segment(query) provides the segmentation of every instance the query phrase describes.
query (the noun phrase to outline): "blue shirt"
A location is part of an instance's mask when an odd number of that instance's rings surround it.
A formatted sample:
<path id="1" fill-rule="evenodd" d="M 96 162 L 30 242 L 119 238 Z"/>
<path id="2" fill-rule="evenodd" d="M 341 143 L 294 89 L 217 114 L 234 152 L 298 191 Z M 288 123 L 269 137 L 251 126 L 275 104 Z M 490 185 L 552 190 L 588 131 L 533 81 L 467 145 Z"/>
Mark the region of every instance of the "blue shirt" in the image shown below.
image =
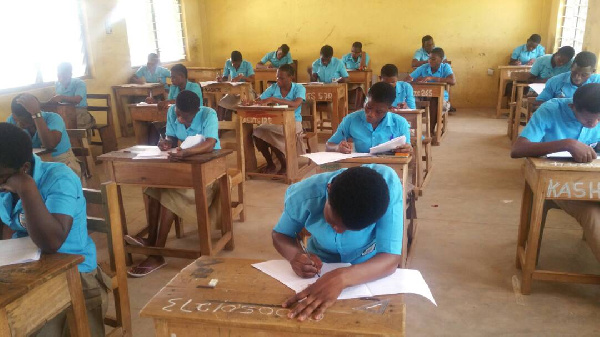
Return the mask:
<path id="1" fill-rule="evenodd" d="M 264 64 L 271 62 L 273 66 L 279 68 L 281 65 L 286 64 L 292 64 L 293 62 L 292 58 L 291 53 L 288 52 L 288 54 L 284 56 L 280 59 L 277 58 L 277 51 L 273 51 L 268 53 L 262 58 L 260 62 Z"/>
<path id="2" fill-rule="evenodd" d="M 223 72 L 223 76 L 231 76 L 231 80 L 232 79 L 239 75 L 237 74 L 241 74 L 245 77 L 248 77 L 255 74 L 254 70 L 252 66 L 248 61 L 244 60 L 243 59 L 238 69 L 235 69 L 230 59 L 226 61 Z"/>
<path id="3" fill-rule="evenodd" d="M 88 235 L 87 228 L 86 201 L 83 195 L 82 186 L 79 179 L 72 170 L 62 163 L 44 162 L 37 156 L 33 154 L 33 169 L 32 176 L 46 207 L 51 214 L 63 214 L 73 218 L 72 226 L 64 242 L 58 250 L 59 253 L 75 254 L 84 256 L 84 261 L 78 265 L 79 271 L 84 273 L 91 272 L 96 269 L 97 265 L 95 244 Z M 14 231 L 13 239 L 28 236 L 27 227 L 27 218 L 23 208 L 22 202 L 20 198 L 13 207 L 13 194 L 6 192 L 0 192 L 0 220 Z"/>
<path id="4" fill-rule="evenodd" d="M 323 211 L 327 197 L 327 184 L 346 169 L 314 175 L 289 187 L 286 192 L 284 210 L 278 223 L 273 230 L 293 238 L 304 228 L 312 234 L 308 241 L 308 250 L 317 255 L 325 262 L 342 262 L 355 264 L 367 261 L 378 253 L 402 254 L 403 224 L 402 193 L 402 185 L 395 171 L 386 165 L 369 164 L 364 166 L 374 169 L 383 176 L 389 188 L 390 203 L 386 212 L 378 221 L 359 231 L 348 230 L 340 234 L 335 232 L 331 226 L 324 220 Z"/>
<path id="5" fill-rule="evenodd" d="M 572 59 L 564 65 L 560 67 L 553 67 L 551 62 L 553 54 L 549 54 L 540 57 L 535 61 L 530 71 L 530 73 L 542 79 L 548 78 L 570 71 L 571 66 L 573 61 Z"/>
<path id="6" fill-rule="evenodd" d="M 370 148 L 378 145 L 400 136 L 405 135 L 407 143 L 410 143 L 410 126 L 405 118 L 397 114 L 388 111 L 374 131 L 372 125 L 366 119 L 366 115 L 364 110 L 360 110 L 352 113 L 343 118 L 335 133 L 331 137 L 328 141 L 332 143 L 337 144 L 348 138 L 352 138 L 356 152 L 363 153 L 369 153 Z"/>
<path id="7" fill-rule="evenodd" d="M 568 139 L 575 139 L 587 145 L 591 145 L 600 141 L 600 124 L 591 129 L 583 126 L 576 118 L 573 112 L 569 106 L 572 102 L 572 99 L 566 98 L 556 98 L 543 103 L 533 115 L 519 136 L 526 138 L 532 142 L 547 142 Z"/>
<path id="8" fill-rule="evenodd" d="M 571 71 L 557 75 L 551 78 L 547 81 L 544 89 L 536 99 L 538 101 L 547 101 L 553 98 L 572 98 L 575 92 L 579 87 L 574 85 L 571 80 Z M 588 80 L 581 85 L 585 85 L 591 83 L 600 83 L 600 75 L 596 74 L 592 74 Z"/>
<path id="9" fill-rule="evenodd" d="M 396 90 L 396 97 L 392 105 L 392 106 L 397 107 L 401 103 L 406 102 L 406 103 L 410 109 L 416 109 L 415 97 L 414 96 L 414 91 L 412 87 L 409 83 L 401 81 L 397 81 L 395 86 Z"/>
<path id="10" fill-rule="evenodd" d="M 61 116 L 55 113 L 51 112 L 42 112 L 42 117 L 46 123 L 49 130 L 61 132 L 61 138 L 59 142 L 52 153 L 52 156 L 55 157 L 65 153 L 71 149 L 71 145 L 69 137 L 67 133 L 65 124 Z M 36 131 L 32 138 L 32 144 L 33 148 L 42 148 L 42 143 L 37 130 Z M 8 123 L 16 125 L 16 121 L 14 119 L 12 115 L 10 115 L 7 120 L 7 124 Z"/>
<path id="11" fill-rule="evenodd" d="M 545 55 L 545 48 L 538 44 L 536 48 L 531 51 L 527 51 L 527 44 L 523 44 L 523 45 L 516 47 L 513 51 L 511 55 L 511 59 L 518 60 L 523 64 L 527 63 L 532 59 L 536 59 L 540 57 Z"/>
<path id="12" fill-rule="evenodd" d="M 302 98 L 302 101 L 305 101 L 306 97 L 306 90 L 303 85 L 296 83 L 291 84 L 292 86 L 286 97 L 282 97 L 281 90 L 277 83 L 274 83 L 263 92 L 260 96 L 261 99 L 265 99 L 271 97 L 293 101 L 297 98 Z M 295 109 L 295 120 L 302 122 L 301 109 L 301 105 Z"/>
<path id="13" fill-rule="evenodd" d="M 189 136 L 194 136 L 200 134 L 207 138 L 214 138 L 216 141 L 214 148 L 216 150 L 221 149 L 218 134 L 218 120 L 216 112 L 212 108 L 201 106 L 193 119 L 189 128 L 188 128 L 177 120 L 177 116 L 175 110 L 175 105 L 171 105 L 168 111 L 167 115 L 166 136 L 173 137 L 183 141 Z"/>
<path id="14" fill-rule="evenodd" d="M 415 59 L 418 61 L 427 61 L 429 58 L 430 54 L 425 51 L 424 48 L 419 48 L 421 49 L 417 49 L 414 54 L 413 59 Z M 445 55 L 444 57 L 444 61 L 446 59 Z"/>
<path id="15" fill-rule="evenodd" d="M 342 59 L 342 61 L 345 65 L 346 69 L 353 70 L 359 69 L 362 59 L 363 58 L 359 55 L 356 61 L 352 58 L 352 53 L 347 53 L 349 54 L 344 55 Z M 368 66 L 370 59 L 369 54 L 365 53 L 366 57 L 365 66 Z"/>
<path id="16" fill-rule="evenodd" d="M 145 78 L 146 83 L 165 83 L 165 88 L 169 88 L 166 82 L 166 78 L 172 77 L 170 71 L 166 68 L 159 66 L 158 65 L 153 73 L 149 70 L 147 66 L 141 66 L 134 75 L 139 78 Z"/>
<path id="17" fill-rule="evenodd" d="M 75 105 L 78 107 L 87 107 L 87 90 L 85 82 L 83 80 L 76 78 L 72 78 L 66 88 L 58 81 L 55 84 L 55 90 L 57 95 L 61 95 L 73 97 L 74 96 L 80 96 L 82 99 L 79 104 Z"/>
<path id="18" fill-rule="evenodd" d="M 349 76 L 347 71 L 342 61 L 332 56 L 331 60 L 327 66 L 324 66 L 321 62 L 321 58 L 319 58 L 312 63 L 312 73 L 318 75 L 318 81 L 326 83 L 332 83 L 333 79 L 342 78 L 346 78 Z"/>
<path id="19" fill-rule="evenodd" d="M 188 90 L 193 92 L 197 94 L 200 99 L 200 103 L 202 106 L 203 102 L 203 97 L 201 88 L 199 84 L 194 82 L 187 81 L 186 83 L 185 90 Z M 171 100 L 176 99 L 177 95 L 179 94 L 181 90 L 180 90 L 179 86 L 173 85 L 171 85 L 170 88 L 168 96 L 168 100 Z"/>
<path id="20" fill-rule="evenodd" d="M 451 66 L 447 63 L 441 63 L 439 69 L 433 74 L 431 67 L 428 63 L 420 66 L 413 71 L 410 75 L 413 79 L 417 79 L 419 77 L 434 77 L 445 78 L 453 74 Z M 446 89 L 444 92 L 444 100 L 448 101 L 448 92 Z"/>

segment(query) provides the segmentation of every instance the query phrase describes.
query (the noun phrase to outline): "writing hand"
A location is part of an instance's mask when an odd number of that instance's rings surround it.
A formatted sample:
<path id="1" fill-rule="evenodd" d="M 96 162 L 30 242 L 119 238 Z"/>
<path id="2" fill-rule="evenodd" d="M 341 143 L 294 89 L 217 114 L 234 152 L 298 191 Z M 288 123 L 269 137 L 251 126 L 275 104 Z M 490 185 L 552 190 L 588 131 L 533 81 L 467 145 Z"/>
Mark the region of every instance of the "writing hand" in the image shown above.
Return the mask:
<path id="1" fill-rule="evenodd" d="M 57 95 L 53 96 L 50 100 L 50 102 L 59 103 L 63 100 L 63 96 L 61 95 Z"/>
<path id="2" fill-rule="evenodd" d="M 172 141 L 168 138 L 161 138 L 158 143 L 157 145 L 161 151 L 166 151 L 172 148 Z"/>
<path id="3" fill-rule="evenodd" d="M 301 252 L 298 252 L 290 262 L 291 267 L 298 276 L 305 278 L 310 278 L 314 277 L 318 272 L 319 274 L 322 267 L 322 262 L 319 257 L 313 254 L 312 253 L 309 259 L 308 255 Z"/>
<path id="4" fill-rule="evenodd" d="M 288 318 L 296 318 L 300 321 L 303 321 L 309 317 L 318 320 L 322 319 L 323 315 L 327 308 L 334 304 L 344 288 L 343 273 L 344 268 L 340 268 L 325 274 L 314 283 L 302 291 L 288 299 L 284 302 L 283 307 L 288 308 L 296 304 L 288 315 Z"/>
<path id="5" fill-rule="evenodd" d="M 164 110 L 168 107 L 169 103 L 166 101 L 161 101 L 157 103 L 157 106 L 158 110 Z"/>
<path id="6" fill-rule="evenodd" d="M 179 161 L 183 160 L 186 156 L 187 155 L 186 150 L 182 149 L 180 148 L 182 147 L 178 147 L 173 150 L 174 151 L 169 152 L 168 156 L 171 161 Z"/>
<path id="7" fill-rule="evenodd" d="M 535 63 L 536 59 L 530 59 L 527 63 L 527 65 L 533 65 Z M 519 65 L 521 64 L 519 61 Z"/>
<path id="8" fill-rule="evenodd" d="M 574 160 L 579 163 L 588 163 L 596 159 L 597 155 L 594 149 L 587 145 L 576 140 L 571 140 L 568 151 L 570 152 Z"/>
<path id="9" fill-rule="evenodd" d="M 155 104 L 157 103 L 156 99 L 155 99 L 152 97 L 147 97 L 145 100 L 146 103 L 149 104 Z"/>
<path id="10" fill-rule="evenodd" d="M 348 154 L 352 152 L 352 146 L 349 142 L 345 141 L 343 141 L 339 143 L 338 148 L 338 152 L 346 154 Z"/>
<path id="11" fill-rule="evenodd" d="M 411 144 L 407 143 L 394 149 L 394 152 L 399 153 L 411 153 L 413 152 L 413 148 Z"/>

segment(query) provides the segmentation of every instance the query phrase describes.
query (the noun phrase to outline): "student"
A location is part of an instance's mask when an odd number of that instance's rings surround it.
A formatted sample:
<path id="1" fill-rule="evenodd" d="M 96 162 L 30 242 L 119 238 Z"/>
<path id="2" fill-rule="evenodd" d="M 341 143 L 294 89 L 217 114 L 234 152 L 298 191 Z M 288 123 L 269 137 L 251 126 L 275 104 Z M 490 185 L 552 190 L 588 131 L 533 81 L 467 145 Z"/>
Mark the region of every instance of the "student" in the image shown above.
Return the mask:
<path id="1" fill-rule="evenodd" d="M 89 129 L 95 125 L 95 119 L 87 110 L 87 90 L 85 82 L 77 78 L 72 78 L 72 64 L 64 62 L 58 65 L 57 72 L 57 76 L 58 80 L 55 84 L 56 95 L 51 98 L 49 102 L 58 103 L 70 103 L 76 105 L 77 119 L 77 128 L 82 129 Z"/>
<path id="2" fill-rule="evenodd" d="M 549 78 L 569 71 L 572 64 L 572 59 L 575 54 L 573 47 L 567 46 L 563 46 L 554 54 L 550 54 L 539 57 L 534 63 L 530 71 L 531 79 L 537 82 L 546 82 Z"/>
<path id="3" fill-rule="evenodd" d="M 5 224 L 14 232 L 13 238 L 29 237 L 45 254 L 62 253 L 82 255 L 85 259 L 78 266 L 89 323 L 92 336 L 104 336 L 104 317 L 107 307 L 107 285 L 103 280 L 105 276 L 97 266 L 95 246 L 87 231 L 86 204 L 79 178 L 62 163 L 43 162 L 40 158 L 33 154 L 31 138 L 17 126 L 7 123 L 0 123 L 0 222 Z M 46 323 L 38 333 L 43 336 L 61 336 L 65 331 L 68 336 L 67 315 L 65 311 Z"/>
<path id="4" fill-rule="evenodd" d="M 153 83 L 162 83 L 165 85 L 165 89 L 169 88 L 166 79 L 171 77 L 171 72 L 166 68 L 160 66 L 160 61 L 158 55 L 155 53 L 149 53 L 147 63 L 145 66 L 141 66 L 132 77 L 131 81 L 136 84 Z"/>
<path id="5" fill-rule="evenodd" d="M 292 64 L 293 62 L 291 54 L 289 53 L 290 47 L 286 44 L 282 44 L 276 51 L 270 52 L 266 54 L 256 66 L 257 69 L 264 68 L 278 68 L 285 64 Z M 267 66 L 268 61 L 271 63 Z"/>
<path id="6" fill-rule="evenodd" d="M 412 60 L 411 65 L 414 68 L 416 68 L 427 63 L 431 53 L 436 47 L 432 36 L 428 35 L 422 37 L 422 48 L 416 50 Z M 445 56 L 442 62 L 446 62 Z"/>
<path id="7" fill-rule="evenodd" d="M 223 72 L 223 77 L 218 81 L 228 81 L 230 75 L 231 77 L 231 82 L 254 82 L 254 71 L 252 67 L 251 63 L 243 59 L 241 52 L 237 51 L 232 51 L 230 59 L 226 61 Z"/>
<path id="8" fill-rule="evenodd" d="M 403 109 L 416 109 L 413 87 L 409 83 L 402 81 L 398 81 L 398 69 L 395 65 L 391 64 L 387 64 L 382 67 L 380 74 L 380 81 L 387 83 L 391 85 L 395 88 L 396 92 L 395 100 L 392 104 L 392 107 Z"/>
<path id="9" fill-rule="evenodd" d="M 304 144 L 302 137 L 303 130 L 302 125 L 301 106 L 305 99 L 306 93 L 306 89 L 300 84 L 292 82 L 295 74 L 292 66 L 288 64 L 283 64 L 277 71 L 277 82 L 272 85 L 260 95 L 260 98 L 254 102 L 261 105 L 268 104 L 276 104 L 287 105 L 292 108 L 295 108 L 296 132 L 296 142 L 297 154 L 287 154 L 285 151 L 285 140 L 283 126 L 279 125 L 263 124 L 254 129 L 253 137 L 256 147 L 266 160 L 267 164 L 263 172 L 271 174 L 276 172 L 276 167 L 273 161 L 271 152 L 274 154 L 280 163 L 281 167 L 277 174 L 284 174 L 287 170 L 285 156 L 288 155 L 300 155 L 305 153 Z"/>
<path id="10" fill-rule="evenodd" d="M 377 82 L 370 88 L 365 106 L 363 110 L 356 111 L 344 117 L 337 129 L 330 139 L 326 142 L 326 150 L 331 152 L 352 153 L 352 145 L 346 141 L 348 138 L 352 138 L 356 152 L 363 153 L 368 153 L 371 147 L 379 145 L 397 137 L 406 136 L 406 145 L 396 148 L 395 152 L 401 152 L 408 153 L 412 152 L 412 147 L 410 143 L 410 127 L 405 118 L 399 115 L 389 112 L 396 97 L 396 90 L 388 84 L 383 82 Z"/>
<path id="11" fill-rule="evenodd" d="M 203 97 L 201 88 L 198 83 L 188 81 L 188 73 L 187 68 L 181 64 L 177 64 L 172 67 L 171 72 L 172 86 L 171 84 L 167 100 L 158 102 L 158 108 L 162 110 L 166 108 L 169 105 L 175 103 L 176 98 L 181 91 L 187 90 L 195 93 L 199 98 L 202 105 Z M 147 97 L 146 102 L 150 104 L 157 103 L 156 99 L 152 97 Z"/>
<path id="12" fill-rule="evenodd" d="M 532 157 L 537 157 L 560 151 L 568 151 L 576 162 L 587 163 L 597 158 L 598 144 L 600 137 L 600 83 L 592 83 L 584 85 L 576 90 L 572 99 L 552 99 L 542 104 L 532 117 L 513 146 L 511 153 L 511 158 Z M 577 220 L 583 228 L 586 240 L 596 258 L 600 260 L 600 214 L 600 203 L 596 202 L 564 200 L 553 200 L 556 204 Z"/>
<path id="13" fill-rule="evenodd" d="M 40 103 L 36 97 L 27 93 L 23 93 L 14 97 L 11 103 L 11 108 L 12 114 L 8 117 L 7 122 L 11 124 L 16 125 L 27 133 L 32 139 L 33 148 L 44 148 L 48 150 L 52 150 L 52 161 L 62 163 L 66 165 L 74 171 L 78 177 L 81 177 L 81 166 L 72 152 L 70 140 L 66 130 L 65 124 L 61 116 L 52 112 L 43 112 L 40 107 Z"/>
<path id="14" fill-rule="evenodd" d="M 519 46 L 514 49 L 509 62 L 509 65 L 533 65 L 537 58 L 545 55 L 545 48 L 540 45 L 541 40 L 541 36 L 537 34 L 532 34 L 529 38 L 525 44 Z"/>
<path id="15" fill-rule="evenodd" d="M 311 64 L 313 65 L 307 69 L 312 82 L 317 82 L 330 83 L 334 82 L 341 83 L 347 82 L 348 76 L 349 76 L 343 63 L 340 59 L 333 57 L 333 47 L 326 45 L 320 49 L 320 57 Z"/>
<path id="16" fill-rule="evenodd" d="M 366 70 L 368 66 L 370 59 L 368 54 L 362 50 L 362 42 L 354 42 L 351 48 L 351 52 L 343 56 L 342 60 L 347 70 Z M 363 104 L 364 97 L 364 93 L 366 90 L 364 83 L 348 83 L 348 92 L 355 92 L 355 103 L 354 105 L 356 109 Z"/>
<path id="17" fill-rule="evenodd" d="M 384 165 L 371 164 L 314 175 L 289 187 L 286 192 L 284 210 L 278 223 L 274 228 L 272 234 L 273 245 L 282 256 L 289 261 L 292 268 L 297 275 L 304 278 L 311 278 L 321 271 L 322 262 L 331 263 L 340 262 L 353 264 L 321 275 L 316 282 L 284 302 L 283 307 L 291 307 L 296 304 L 287 317 L 302 321 L 311 317 L 318 320 L 329 306 L 333 305 L 342 291 L 346 288 L 383 278 L 395 272 L 401 260 L 403 232 L 402 187 L 400 180 L 394 170 Z M 310 253 L 310 257 L 304 253 L 297 241 L 297 236 L 305 228 L 311 235 L 308 239 L 307 249 Z"/>
<path id="18" fill-rule="evenodd" d="M 177 95 L 176 103 L 170 107 L 167 113 L 166 139 L 161 139 L 158 144 L 159 148 L 164 151 L 174 149 L 168 154 L 171 160 L 177 161 L 190 156 L 207 153 L 220 148 L 220 144 L 218 136 L 218 122 L 216 112 L 210 108 L 201 106 L 198 95 L 192 91 L 184 90 Z M 144 191 L 147 201 L 146 205 L 149 231 L 147 238 L 137 237 L 126 235 L 125 240 L 128 244 L 140 246 L 164 247 L 173 221 L 176 215 L 188 221 L 197 222 L 195 195 L 194 189 L 174 189 L 148 188 Z M 151 255 L 145 260 L 127 272 L 131 277 L 143 277 L 166 265 L 164 258 L 159 255 Z M 214 228 L 219 221 L 220 209 L 220 203 L 218 199 L 218 181 L 216 183 L 208 187 L 206 192 L 211 222 Z M 189 136 L 194 136 L 198 134 L 202 135 L 207 139 L 196 146 L 186 149 L 181 149 L 178 144 L 183 141 Z"/>
<path id="19" fill-rule="evenodd" d="M 600 83 L 600 75 L 595 74 L 596 70 L 597 59 L 594 53 L 583 51 L 576 56 L 571 67 L 571 71 L 560 74 L 550 78 L 546 83 L 544 90 L 537 96 L 536 100 L 543 102 L 547 101 L 553 98 L 572 98 L 576 89 L 586 84 L 593 83 Z"/>

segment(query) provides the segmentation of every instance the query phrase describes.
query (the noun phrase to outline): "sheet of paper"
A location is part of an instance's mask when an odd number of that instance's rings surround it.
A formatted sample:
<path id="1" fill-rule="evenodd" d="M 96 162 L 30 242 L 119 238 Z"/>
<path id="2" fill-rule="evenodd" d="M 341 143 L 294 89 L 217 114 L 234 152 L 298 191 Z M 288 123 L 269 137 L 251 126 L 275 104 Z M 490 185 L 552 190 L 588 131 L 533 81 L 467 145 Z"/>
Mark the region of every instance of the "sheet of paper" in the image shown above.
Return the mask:
<path id="1" fill-rule="evenodd" d="M 168 151 L 162 151 L 156 146 L 136 146 L 131 152 L 137 155 L 132 159 L 168 159 Z"/>
<path id="2" fill-rule="evenodd" d="M 137 106 L 157 106 L 157 104 L 155 103 L 151 104 L 144 102 L 140 102 L 135 105 Z"/>
<path id="3" fill-rule="evenodd" d="M 529 86 L 532 90 L 534 90 L 538 95 L 542 92 L 546 85 L 546 83 L 533 83 L 529 84 Z"/>
<path id="4" fill-rule="evenodd" d="M 33 242 L 30 237 L 23 237 L 23 238 L 3 240 L 0 246 L 0 266 L 10 265 L 14 264 L 30 262 L 39 260 L 41 255 L 41 250 Z"/>
<path id="5" fill-rule="evenodd" d="M 33 148 L 33 154 L 37 154 L 45 151 L 47 150 L 44 148 Z"/>
<path id="6" fill-rule="evenodd" d="M 372 155 L 365 153 L 355 153 L 345 154 L 337 152 L 315 152 L 317 153 L 312 153 L 301 155 L 304 157 L 308 158 L 314 162 L 318 165 L 329 163 L 351 158 L 360 157 L 367 157 Z"/>
<path id="7" fill-rule="evenodd" d="M 558 152 L 552 153 L 547 155 L 547 158 L 572 158 L 572 156 L 570 152 L 566 151 L 560 151 L 562 152 Z"/>
<path id="8" fill-rule="evenodd" d="M 200 84 L 202 87 L 217 83 L 220 83 L 216 81 L 206 81 L 204 82 L 200 82 Z"/>
<path id="9" fill-rule="evenodd" d="M 206 139 L 203 135 L 199 134 L 198 134 L 194 136 L 189 136 L 183 141 L 181 145 L 180 144 L 181 149 L 188 149 L 200 144 L 206 140 Z"/>
<path id="10" fill-rule="evenodd" d="M 403 145 L 406 144 L 406 137 L 404 136 L 400 136 L 381 144 L 370 148 L 370 154 L 375 154 L 387 152 L 391 151 L 398 147 Z"/>
<path id="11" fill-rule="evenodd" d="M 290 107 L 287 105 L 265 105 L 257 104 L 253 104 L 251 105 L 239 105 L 242 107 L 257 107 L 255 108 L 261 107 L 278 108 L 285 108 L 283 109 Z"/>

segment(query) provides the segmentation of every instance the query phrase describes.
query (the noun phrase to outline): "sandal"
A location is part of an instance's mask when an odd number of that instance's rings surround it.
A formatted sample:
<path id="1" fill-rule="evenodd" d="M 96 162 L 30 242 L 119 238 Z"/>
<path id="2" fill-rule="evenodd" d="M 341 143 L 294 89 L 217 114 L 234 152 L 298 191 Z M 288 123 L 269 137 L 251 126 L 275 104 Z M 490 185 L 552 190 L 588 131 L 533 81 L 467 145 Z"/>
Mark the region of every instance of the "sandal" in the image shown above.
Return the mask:
<path id="1" fill-rule="evenodd" d="M 136 278 L 140 278 L 146 276 L 159 269 L 167 265 L 167 264 L 168 263 L 164 262 L 160 265 L 155 267 L 139 267 L 141 266 L 134 267 L 128 270 L 127 273 L 130 276 Z M 134 274 L 133 269 L 141 269 L 144 271 L 141 273 L 135 273 Z"/>

